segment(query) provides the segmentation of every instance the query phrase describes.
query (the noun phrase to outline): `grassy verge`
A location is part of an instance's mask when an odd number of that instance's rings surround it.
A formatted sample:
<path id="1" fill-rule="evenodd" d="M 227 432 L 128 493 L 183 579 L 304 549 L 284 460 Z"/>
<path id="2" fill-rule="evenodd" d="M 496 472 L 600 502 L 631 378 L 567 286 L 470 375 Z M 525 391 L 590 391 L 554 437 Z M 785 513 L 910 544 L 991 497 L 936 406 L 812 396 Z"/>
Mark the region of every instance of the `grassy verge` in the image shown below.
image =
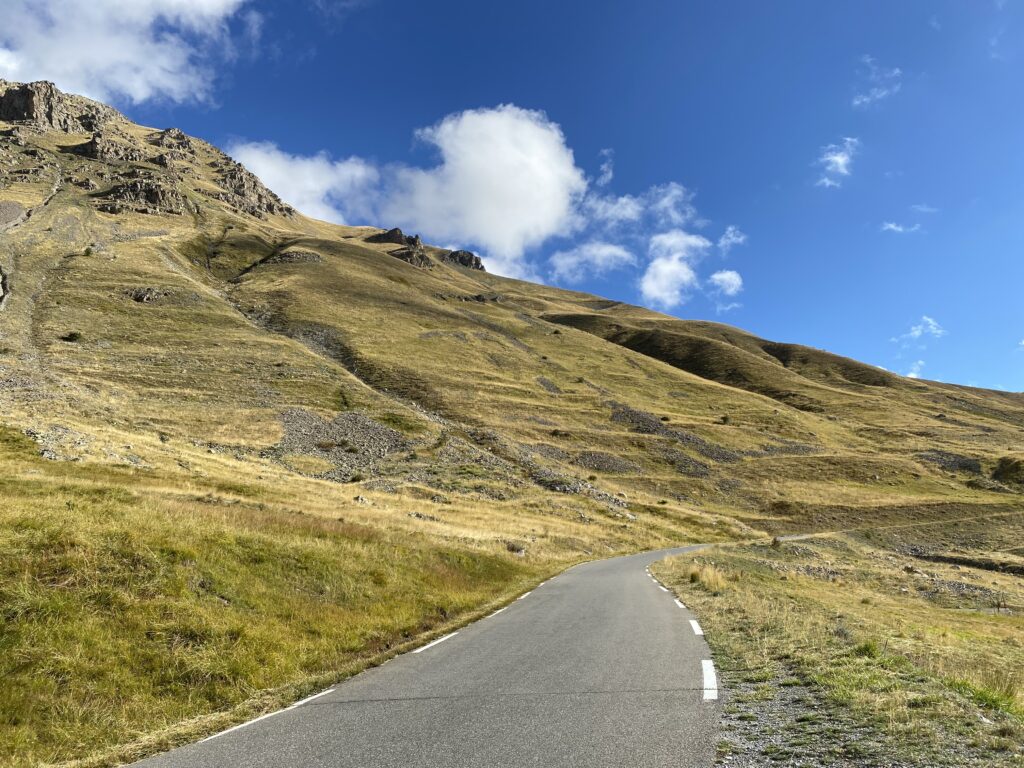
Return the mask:
<path id="1" fill-rule="evenodd" d="M 961 566 L 922 562 L 905 554 L 889 535 L 879 532 L 824 536 L 793 542 L 716 548 L 692 557 L 675 558 L 657 566 L 656 574 L 676 590 L 699 615 L 728 687 L 751 687 L 763 702 L 779 697 L 781 685 L 803 685 L 823 701 L 823 712 L 836 711 L 885 745 L 891 756 L 919 765 L 1018 765 L 1024 762 L 1024 620 L 1024 585 L 1012 575 Z M 964 528 L 961 544 L 989 529 L 1015 525 L 1004 520 L 997 526 L 979 520 Z M 918 532 L 914 540 L 929 541 L 926 533 Z"/>
<path id="2" fill-rule="evenodd" d="M 3 431 L 0 449 L 6 470 L 0 484 L 0 672 L 6 684 L 0 707 L 0 764 L 9 766 L 59 762 L 88 755 L 132 755 L 124 746 L 148 736 L 150 748 L 224 724 L 224 712 L 236 707 L 235 718 L 275 705 L 393 651 L 414 636 L 457 619 L 549 572 L 552 565 L 450 543 L 446 545 L 420 535 L 281 510 L 256 498 L 229 503 L 151 493 L 126 470 L 58 465 L 38 460 L 31 442 Z"/>

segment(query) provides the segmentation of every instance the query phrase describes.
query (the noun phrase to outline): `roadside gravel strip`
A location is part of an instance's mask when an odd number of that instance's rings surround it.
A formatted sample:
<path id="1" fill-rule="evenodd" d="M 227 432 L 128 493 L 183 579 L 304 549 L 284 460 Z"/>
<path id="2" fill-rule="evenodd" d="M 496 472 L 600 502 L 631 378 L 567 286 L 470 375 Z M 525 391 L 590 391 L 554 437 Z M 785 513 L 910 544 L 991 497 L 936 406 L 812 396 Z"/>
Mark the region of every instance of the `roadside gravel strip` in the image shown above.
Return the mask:
<path id="1" fill-rule="evenodd" d="M 579 564 L 483 619 L 284 709 L 141 763 L 148 768 L 189 768 L 231 766 L 319 768 L 328 766 L 452 768 L 518 766 L 701 767 L 713 765 L 719 715 L 717 679 L 709 651 L 688 610 L 645 570 L 654 561 L 700 548 L 686 547 Z"/>

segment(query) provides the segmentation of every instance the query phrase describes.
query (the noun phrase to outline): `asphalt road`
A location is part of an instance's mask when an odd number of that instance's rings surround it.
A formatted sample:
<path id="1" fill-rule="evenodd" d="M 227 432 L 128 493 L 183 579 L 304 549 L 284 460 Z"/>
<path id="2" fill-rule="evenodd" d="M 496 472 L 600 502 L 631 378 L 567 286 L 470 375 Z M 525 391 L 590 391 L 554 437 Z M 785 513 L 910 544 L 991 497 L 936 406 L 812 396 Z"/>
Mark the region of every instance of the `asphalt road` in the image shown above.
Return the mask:
<path id="1" fill-rule="evenodd" d="M 718 711 L 709 651 L 690 613 L 648 575 L 645 567 L 665 556 L 693 549 L 680 548 L 583 564 L 566 571 L 501 610 L 444 639 L 366 671 L 297 706 L 137 764 L 148 768 L 245 767 L 474 768 L 510 766 L 696 767 L 713 764 Z"/>

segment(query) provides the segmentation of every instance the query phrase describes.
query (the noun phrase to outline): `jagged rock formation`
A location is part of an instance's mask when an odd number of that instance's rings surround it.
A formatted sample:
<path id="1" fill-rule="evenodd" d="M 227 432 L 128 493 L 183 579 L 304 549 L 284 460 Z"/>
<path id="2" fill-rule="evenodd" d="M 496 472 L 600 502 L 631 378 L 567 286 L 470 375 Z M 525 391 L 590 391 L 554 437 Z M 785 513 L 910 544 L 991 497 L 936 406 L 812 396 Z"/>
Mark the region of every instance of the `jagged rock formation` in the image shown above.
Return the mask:
<path id="1" fill-rule="evenodd" d="M 52 82 L 43 81 L 21 84 L 0 80 L 0 120 L 11 122 L 22 122 L 71 133 L 92 132 L 114 119 L 123 117 L 118 112 L 110 107 L 79 96 L 65 94 L 57 89 Z"/>
<path id="2" fill-rule="evenodd" d="M 404 246 L 411 244 L 411 239 L 406 236 L 400 228 L 393 228 L 384 232 L 372 235 L 366 238 L 366 242 L 388 244 L 395 244 Z"/>
<path id="3" fill-rule="evenodd" d="M 223 159 L 218 164 L 218 184 L 225 192 L 215 196 L 240 211 L 262 219 L 267 215 L 293 216 L 295 212 L 293 208 L 285 203 L 253 174 L 240 164 L 223 155 Z"/>
<path id="4" fill-rule="evenodd" d="M 115 186 L 102 195 L 103 201 L 96 207 L 103 212 L 116 214 L 131 211 L 148 214 L 173 214 L 177 215 L 198 211 L 197 207 L 182 194 L 173 188 L 153 179 L 145 178 L 138 178 Z"/>
<path id="5" fill-rule="evenodd" d="M 461 250 L 446 251 L 438 255 L 441 261 L 476 270 L 486 271 L 480 257 L 470 251 Z"/>
<path id="6" fill-rule="evenodd" d="M 89 140 L 75 148 L 78 153 L 91 159 L 104 162 L 138 162 L 144 159 L 145 153 L 142 149 L 122 139 L 116 138 L 109 132 L 95 132 Z"/>

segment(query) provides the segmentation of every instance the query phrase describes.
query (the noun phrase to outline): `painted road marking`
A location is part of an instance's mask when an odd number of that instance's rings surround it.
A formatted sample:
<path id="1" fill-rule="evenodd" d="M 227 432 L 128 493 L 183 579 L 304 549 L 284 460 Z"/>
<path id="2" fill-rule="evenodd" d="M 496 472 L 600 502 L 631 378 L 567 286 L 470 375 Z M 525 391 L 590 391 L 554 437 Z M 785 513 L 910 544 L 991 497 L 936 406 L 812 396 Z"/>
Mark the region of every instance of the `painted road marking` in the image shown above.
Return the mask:
<path id="1" fill-rule="evenodd" d="M 248 726 L 286 711 L 287 710 L 280 710 L 268 713 L 254 719 L 227 729 L 218 733 L 212 735 L 201 740 L 201 743 L 208 741 Z"/>
<path id="2" fill-rule="evenodd" d="M 659 584 L 658 585 L 659 589 L 666 593 L 670 591 L 665 587 Z"/>
<path id="3" fill-rule="evenodd" d="M 718 694 L 717 677 L 713 661 L 709 660 L 702 660 L 703 684 L 703 701 L 718 700 Z"/>
<path id="4" fill-rule="evenodd" d="M 328 694 L 334 691 L 334 687 L 308 697 L 290 705 L 289 709 L 298 707 L 304 704 L 323 696 Z"/>
<path id="5" fill-rule="evenodd" d="M 424 651 L 458 634 L 458 632 L 454 632 L 437 639 L 426 645 L 414 650 L 413 653 L 419 653 Z"/>
<path id="6" fill-rule="evenodd" d="M 508 606 L 505 606 L 493 612 L 490 616 L 494 616 L 506 610 Z"/>
<path id="7" fill-rule="evenodd" d="M 704 632 L 698 622 L 698 621 L 691 619 L 690 624 L 692 628 L 695 635 L 699 636 L 703 636 Z"/>
<path id="8" fill-rule="evenodd" d="M 532 590 L 525 593 L 518 598 L 516 599 L 520 600 L 523 599 L 528 596 L 532 593 Z"/>
<path id="9" fill-rule="evenodd" d="M 678 607 L 682 609 L 686 609 L 683 603 L 677 598 L 673 600 L 677 606 Z"/>

